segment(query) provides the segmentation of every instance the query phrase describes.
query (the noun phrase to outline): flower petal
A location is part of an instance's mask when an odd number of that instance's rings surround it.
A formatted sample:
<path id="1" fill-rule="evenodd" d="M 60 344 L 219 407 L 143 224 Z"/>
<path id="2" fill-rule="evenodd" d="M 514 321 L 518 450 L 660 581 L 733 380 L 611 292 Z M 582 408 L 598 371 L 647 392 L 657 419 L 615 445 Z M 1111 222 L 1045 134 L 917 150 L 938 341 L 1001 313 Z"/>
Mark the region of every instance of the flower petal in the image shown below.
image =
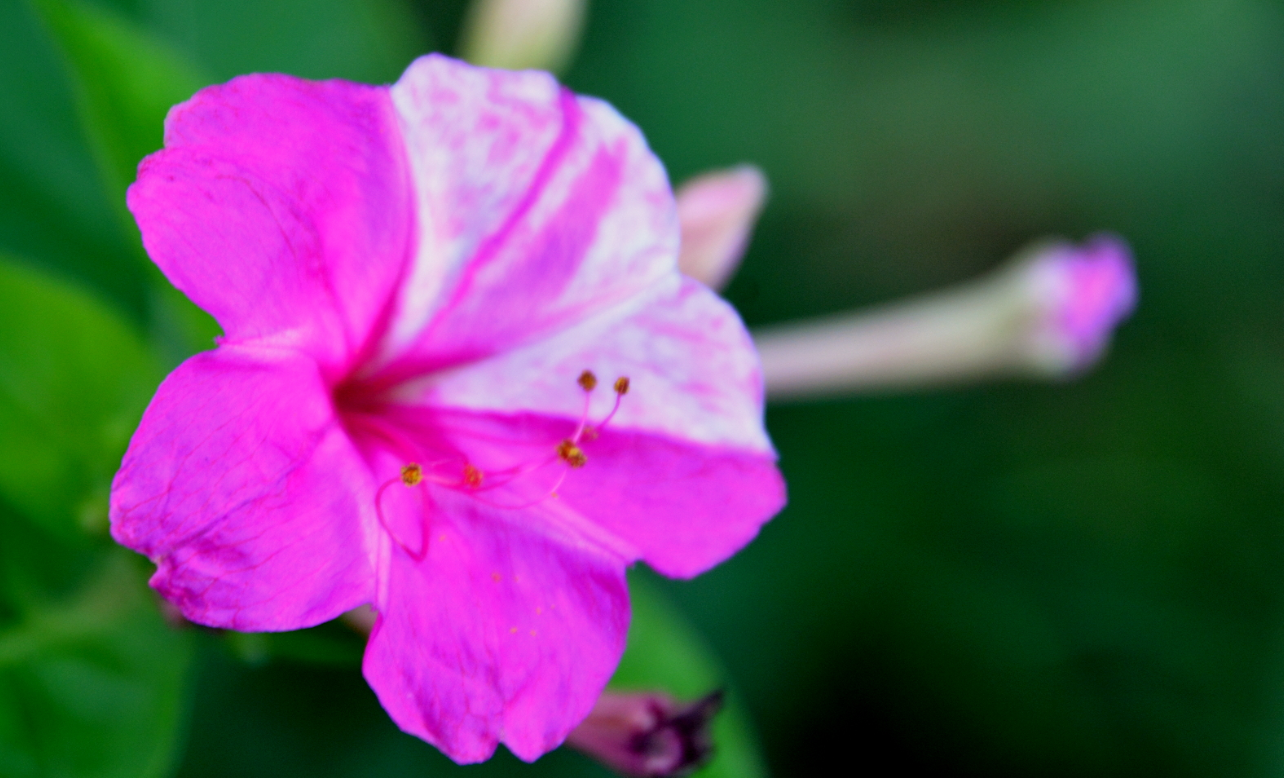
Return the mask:
<path id="1" fill-rule="evenodd" d="M 596 439 L 582 443 L 589 464 L 571 473 L 556 489 L 566 507 L 595 525 L 662 573 L 683 577 L 693 576 L 724 560 L 749 541 L 784 504 L 785 488 L 762 424 L 762 394 L 759 368 L 747 334 L 733 310 L 702 284 L 674 276 L 672 286 L 631 306 L 593 318 L 539 343 L 440 375 L 418 386 L 406 386 L 401 409 L 386 411 L 401 428 L 414 431 L 421 440 L 454 434 L 453 448 L 485 465 L 497 439 L 529 459 L 542 440 L 546 448 L 573 434 L 585 399 L 575 380 L 585 368 L 596 372 L 602 384 L 593 393 L 588 422 L 598 424 L 611 410 L 615 396 L 610 387 L 617 376 L 627 376 L 631 384 L 614 417 Z"/>
<path id="2" fill-rule="evenodd" d="M 422 561 L 393 544 L 386 545 L 386 587 L 379 600 L 380 615 L 368 645 L 363 666 L 365 677 L 400 728 L 429 741 L 460 763 L 484 761 L 501 740 L 520 758 L 530 761 L 557 746 L 590 710 L 622 656 L 629 617 L 622 559 L 573 538 L 554 536 L 522 521 L 526 514 L 489 507 L 466 495 L 433 489 L 437 509 L 428 517 L 429 540 Z"/>
<path id="3" fill-rule="evenodd" d="M 117 541 L 151 558 L 159 566 L 151 584 L 191 620 L 206 625 L 246 630 L 288 630 L 319 624 L 373 598 L 373 578 L 361 516 L 371 513 L 373 492 L 369 472 L 336 419 L 314 362 L 289 351 L 224 347 L 192 357 L 165 380 L 144 416 L 113 484 L 111 507 L 112 532 Z"/>
<path id="4" fill-rule="evenodd" d="M 419 206 L 420 240 L 415 266 L 406 286 L 385 356 L 395 361 L 390 380 L 489 355 L 557 329 L 635 295 L 666 276 L 675 268 L 678 236 L 675 206 L 664 170 L 636 128 L 601 101 L 573 96 L 545 73 L 484 70 L 432 54 L 415 62 L 392 90 L 406 140 Z"/>
<path id="5" fill-rule="evenodd" d="M 166 124 L 166 148 L 144 160 L 127 196 L 150 256 L 177 287 L 217 319 L 231 342 L 266 339 L 303 348 L 328 366 L 349 361 L 380 328 L 392 290 L 408 260 L 414 226 L 413 194 L 401 139 L 387 89 L 336 81 L 312 82 L 281 75 L 250 75 L 199 91 L 191 100 L 172 109 Z"/>

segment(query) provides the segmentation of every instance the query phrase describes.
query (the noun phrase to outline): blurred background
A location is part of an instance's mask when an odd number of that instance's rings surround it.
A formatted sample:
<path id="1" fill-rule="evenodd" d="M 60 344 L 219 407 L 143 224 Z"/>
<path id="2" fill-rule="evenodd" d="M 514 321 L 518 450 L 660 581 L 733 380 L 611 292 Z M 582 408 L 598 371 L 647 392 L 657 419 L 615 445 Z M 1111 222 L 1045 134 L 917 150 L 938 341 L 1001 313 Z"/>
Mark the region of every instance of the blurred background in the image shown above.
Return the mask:
<path id="1" fill-rule="evenodd" d="M 1117 231 L 1135 247 L 1142 300 L 1099 369 L 1070 383 L 1006 383 L 774 405 L 766 416 L 790 489 L 790 504 L 744 552 L 699 580 L 675 583 L 635 570 L 659 642 L 701 667 L 682 694 L 723 683 L 733 690 L 737 728 L 725 749 L 748 766 L 721 774 L 808 776 L 830 771 L 875 776 L 1266 776 L 1284 773 L 1284 3 L 1261 0 L 603 0 L 590 6 L 580 51 L 562 77 L 573 90 L 606 98 L 641 127 L 676 182 L 709 168 L 751 161 L 765 170 L 773 190 L 743 267 L 725 293 L 751 326 L 852 309 L 971 279 L 1038 236 Z M 122 199 L 138 158 L 160 146 L 163 111 L 201 86 L 254 70 L 391 83 L 418 53 L 455 50 L 466 4 L 453 0 L 0 0 L 0 486 L 0 776 L 422 776 L 461 770 L 390 723 L 359 675 L 360 639 L 338 624 L 288 636 L 238 636 L 167 626 L 142 583 L 150 565 L 113 547 L 105 534 L 105 490 L 138 414 L 163 373 L 212 333 L 149 269 Z M 472 775 L 606 775 L 588 759 L 562 749 L 530 767 L 502 754 Z"/>

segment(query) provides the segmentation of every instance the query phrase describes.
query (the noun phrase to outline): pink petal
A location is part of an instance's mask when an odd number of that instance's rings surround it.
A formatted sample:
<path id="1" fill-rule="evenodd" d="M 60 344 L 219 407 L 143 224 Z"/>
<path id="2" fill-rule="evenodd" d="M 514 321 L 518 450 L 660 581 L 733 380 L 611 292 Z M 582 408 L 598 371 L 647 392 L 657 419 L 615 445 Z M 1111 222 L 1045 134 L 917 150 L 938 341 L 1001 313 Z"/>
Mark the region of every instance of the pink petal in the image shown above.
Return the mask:
<path id="1" fill-rule="evenodd" d="M 628 376 L 632 385 L 612 420 L 597 439 L 582 443 L 589 465 L 573 472 L 555 489 L 571 515 L 569 529 L 586 538 L 605 531 L 606 543 L 631 560 L 641 558 L 666 575 L 689 577 L 714 566 L 742 547 L 785 503 L 784 485 L 762 425 L 761 386 L 757 362 L 744 329 L 733 310 L 700 283 L 675 277 L 669 291 L 649 297 L 611 317 L 599 316 L 534 345 L 439 376 L 397 398 L 404 405 L 385 411 L 385 418 L 421 442 L 450 437 L 449 449 L 492 471 L 548 456 L 559 441 L 573 435 L 585 399 L 575 380 L 584 368 L 596 372 L 602 384 L 593 395 L 589 418 L 594 425 L 609 413 L 615 396 L 610 386 L 617 376 Z M 554 483 L 549 476 L 515 482 L 507 504 L 519 504 L 547 493 Z M 429 460 L 445 456 L 445 451 L 408 451 L 403 457 Z"/>
<path id="2" fill-rule="evenodd" d="M 329 367 L 342 369 L 381 326 L 389 298 L 411 252 L 414 210 L 408 169 L 388 90 L 336 81 L 311 82 L 280 75 L 250 75 L 204 90 L 171 111 L 166 124 L 166 148 L 144 160 L 127 197 L 150 256 L 176 286 L 217 319 L 231 342 L 266 339 L 307 350 Z"/>
<path id="3" fill-rule="evenodd" d="M 468 461 L 486 475 L 482 490 L 460 490 L 465 498 L 505 509 L 525 526 L 543 528 L 607 549 L 629 562 L 642 559 L 664 575 L 690 578 L 727 559 L 756 536 L 758 530 L 784 506 L 784 484 L 770 453 L 720 445 L 711 445 L 609 425 L 597 438 L 580 443 L 589 460 L 584 467 L 572 469 L 552 456 L 558 443 L 573 435 L 577 420 L 531 414 L 513 415 L 477 413 L 443 409 L 390 409 L 384 416 L 423 445 L 403 459 L 385 462 L 380 472 L 392 478 L 404 461 Z M 398 526 L 395 536 L 408 553 L 417 554 L 420 532 L 390 516 L 388 523 Z M 517 479 L 495 476 L 521 464 L 539 465 Z M 458 479 L 459 465 L 443 467 L 429 474 L 443 480 Z M 392 495 L 408 503 L 413 499 L 400 488 Z"/>
<path id="4" fill-rule="evenodd" d="M 371 513 L 373 491 L 369 473 L 335 417 L 314 362 L 286 351 L 224 347 L 192 357 L 165 380 L 144 416 L 113 484 L 111 507 L 112 532 L 117 541 L 151 558 L 159 566 L 151 584 L 193 621 L 207 625 L 253 631 L 297 629 L 322 622 L 373 598 L 373 580 L 361 516 Z"/>
<path id="5" fill-rule="evenodd" d="M 674 204 L 665 173 L 636 128 L 601 101 L 573 96 L 545 73 L 482 70 L 432 54 L 415 62 L 392 90 L 406 140 L 419 204 L 420 241 L 414 269 L 403 294 L 386 356 L 397 361 L 385 374 L 388 381 L 488 355 L 563 327 L 634 296 L 665 277 L 675 268 L 678 235 Z"/>
<path id="6" fill-rule="evenodd" d="M 622 561 L 609 553 L 526 522 L 524 513 L 490 508 L 466 495 L 433 489 L 437 509 L 426 517 L 430 538 L 422 562 L 393 544 L 386 549 L 386 587 L 379 600 L 380 614 L 365 655 L 364 674 L 385 708 L 402 729 L 429 741 L 460 763 L 484 761 L 502 740 L 517 756 L 530 761 L 558 745 L 591 709 L 622 655 L 629 616 Z"/>

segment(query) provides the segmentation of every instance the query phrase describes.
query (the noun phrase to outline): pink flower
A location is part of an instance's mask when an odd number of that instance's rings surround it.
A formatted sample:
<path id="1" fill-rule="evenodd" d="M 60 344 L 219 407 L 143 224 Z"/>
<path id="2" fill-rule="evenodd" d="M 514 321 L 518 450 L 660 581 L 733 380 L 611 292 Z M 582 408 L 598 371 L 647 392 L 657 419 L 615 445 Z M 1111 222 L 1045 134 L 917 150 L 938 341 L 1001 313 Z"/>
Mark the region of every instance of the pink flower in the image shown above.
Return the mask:
<path id="1" fill-rule="evenodd" d="M 676 206 L 663 170 L 636 129 L 602 101 L 573 96 L 544 73 L 489 71 L 433 55 L 416 61 L 392 88 L 254 74 L 202 91 L 167 117 L 165 149 L 145 160 L 127 197 L 151 257 L 174 284 L 217 319 L 226 334 L 215 350 L 190 358 L 163 382 L 139 426 L 112 488 L 113 537 L 157 563 L 152 585 L 194 622 L 242 630 L 289 630 L 317 624 L 368 602 L 379 614 L 365 655 L 364 674 L 395 722 L 462 762 L 485 760 L 500 741 L 528 761 L 556 746 L 588 714 L 620 658 L 630 614 L 623 569 L 640 558 L 667 576 L 695 576 L 739 550 L 784 503 L 783 485 L 761 419 L 761 375 L 749 338 L 735 313 L 702 285 L 678 275 Z"/>

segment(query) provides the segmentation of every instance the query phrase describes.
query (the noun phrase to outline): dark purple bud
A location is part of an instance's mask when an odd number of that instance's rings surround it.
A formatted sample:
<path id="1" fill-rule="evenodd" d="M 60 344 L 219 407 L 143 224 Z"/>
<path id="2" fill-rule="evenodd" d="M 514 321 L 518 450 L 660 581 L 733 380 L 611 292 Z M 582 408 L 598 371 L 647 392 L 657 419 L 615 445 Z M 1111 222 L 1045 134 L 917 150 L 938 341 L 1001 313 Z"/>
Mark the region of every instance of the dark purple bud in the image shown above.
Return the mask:
<path id="1" fill-rule="evenodd" d="M 629 776 L 687 776 L 707 761 L 714 750 L 709 728 L 711 721 L 722 705 L 723 691 L 716 691 L 701 699 L 688 704 L 678 703 L 667 694 L 656 692 L 622 694 L 604 692 L 589 715 L 568 737 L 566 743 L 587 754 L 620 773 Z"/>

